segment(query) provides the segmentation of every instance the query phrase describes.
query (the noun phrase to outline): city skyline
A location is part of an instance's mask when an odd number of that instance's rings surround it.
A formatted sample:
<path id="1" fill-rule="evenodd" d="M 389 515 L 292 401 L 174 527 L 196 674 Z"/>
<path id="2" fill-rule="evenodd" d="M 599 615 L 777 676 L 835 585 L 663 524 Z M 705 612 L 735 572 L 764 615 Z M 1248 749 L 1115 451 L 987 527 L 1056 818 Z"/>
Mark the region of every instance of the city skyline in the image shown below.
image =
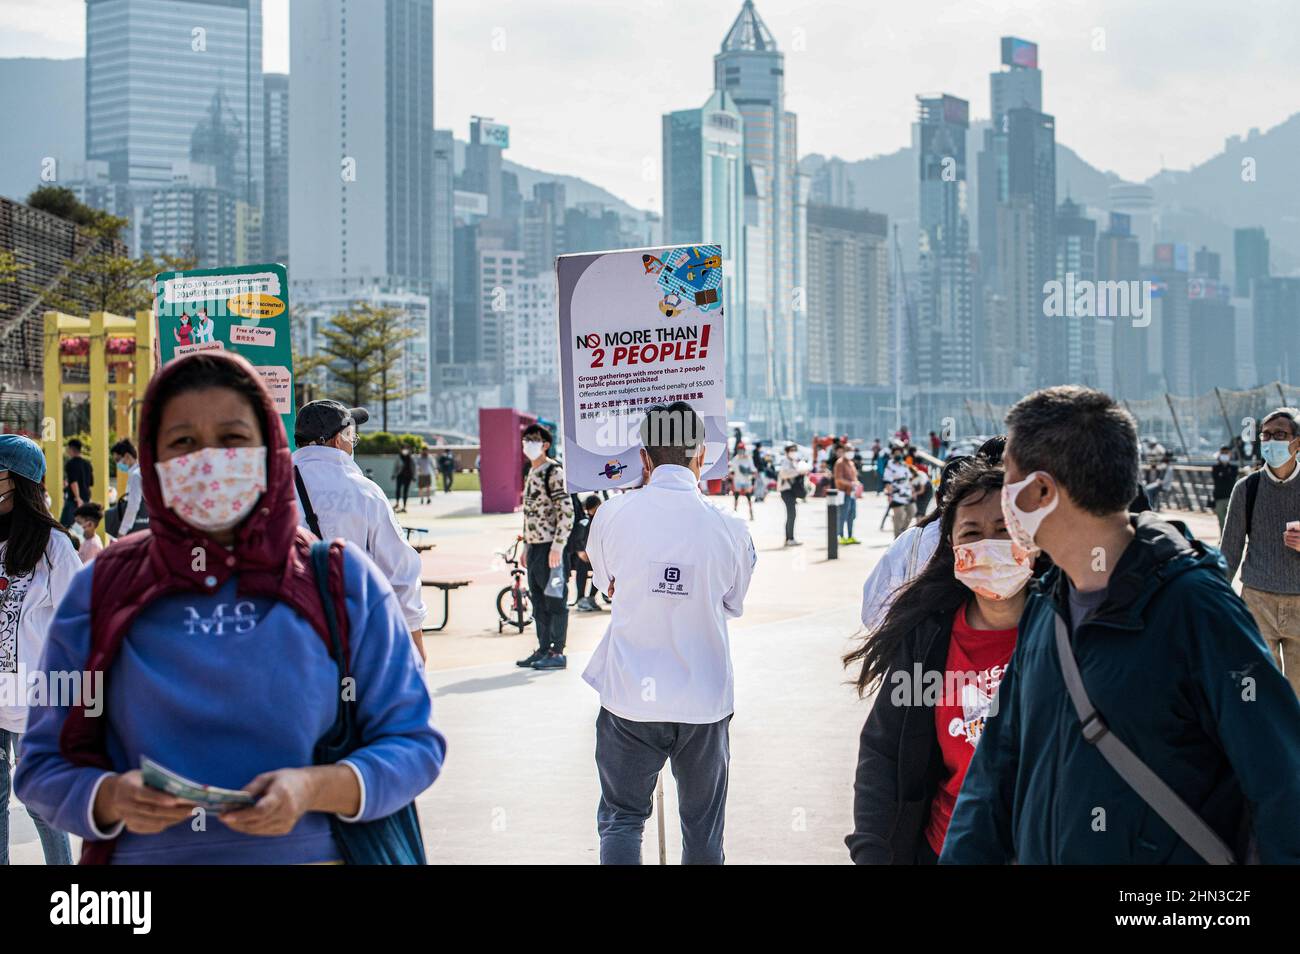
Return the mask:
<path id="1" fill-rule="evenodd" d="M 893 152 L 908 144 L 916 92 L 942 89 L 970 101 L 973 121 L 989 116 L 988 61 L 1000 35 L 1017 35 L 1035 41 L 1050 68 L 1044 93 L 1061 125 L 1060 141 L 1102 169 L 1139 183 L 1164 169 L 1187 169 L 1216 155 L 1227 137 L 1271 128 L 1300 110 L 1300 98 L 1287 67 L 1300 51 L 1300 37 L 1282 27 L 1285 3 L 1255 2 L 1249 10 L 1220 8 L 1207 2 L 1167 4 L 1166 30 L 1152 33 L 1150 4 L 1137 11 L 1115 2 L 1056 4 L 999 2 L 948 4 L 936 9 L 861 10 L 809 0 L 763 0 L 758 9 L 787 59 L 787 108 L 801 116 L 800 155 L 831 155 L 850 161 Z M 649 0 L 636 6 L 645 15 L 631 22 L 625 5 L 574 0 L 564 6 L 563 20 L 544 7 L 493 0 L 472 4 L 450 1 L 437 4 L 436 123 L 464 139 L 470 114 L 487 114 L 513 126 L 512 160 L 538 169 L 563 170 L 607 189 L 636 207 L 661 210 L 657 117 L 694 101 L 709 78 L 707 64 L 736 14 L 737 3 L 691 5 L 690 31 L 682 31 L 684 1 Z M 84 52 L 84 0 L 9 0 L 0 11 L 0 56 L 76 58 Z M 289 66 L 288 0 L 265 0 L 263 69 L 283 73 Z M 574 151 L 574 115 L 598 118 L 602 148 Z M 581 32 L 556 28 L 581 19 Z M 474 75 L 474 84 L 455 83 L 457 75 Z M 1249 59 L 1251 71 L 1232 68 Z M 942 48 L 943 56 L 916 55 Z M 532 42 L 546 30 L 546 43 Z"/>

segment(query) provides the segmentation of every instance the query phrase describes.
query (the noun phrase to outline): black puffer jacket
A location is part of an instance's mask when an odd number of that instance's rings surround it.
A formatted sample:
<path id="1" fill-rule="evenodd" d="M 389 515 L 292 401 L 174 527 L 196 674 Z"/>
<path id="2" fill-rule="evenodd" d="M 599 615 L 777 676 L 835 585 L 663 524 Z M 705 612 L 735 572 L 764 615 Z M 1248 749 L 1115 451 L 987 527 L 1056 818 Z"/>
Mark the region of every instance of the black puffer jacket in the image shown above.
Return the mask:
<path id="1" fill-rule="evenodd" d="M 901 646 L 877 694 L 861 734 L 855 783 L 854 830 L 845 840 L 855 864 L 914 864 L 929 817 L 931 804 L 943 776 L 943 760 L 936 733 L 934 708 L 912 691 L 924 672 L 945 671 L 954 613 L 945 611 L 926 618 Z"/>

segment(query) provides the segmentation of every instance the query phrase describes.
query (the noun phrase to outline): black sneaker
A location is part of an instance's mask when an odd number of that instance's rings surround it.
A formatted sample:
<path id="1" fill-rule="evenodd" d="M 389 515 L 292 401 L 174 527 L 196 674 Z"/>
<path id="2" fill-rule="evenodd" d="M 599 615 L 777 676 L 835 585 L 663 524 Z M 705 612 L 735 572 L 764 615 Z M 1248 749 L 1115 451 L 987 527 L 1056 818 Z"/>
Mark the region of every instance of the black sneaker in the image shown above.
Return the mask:
<path id="1" fill-rule="evenodd" d="M 534 662 L 531 667 L 536 670 L 562 670 L 567 668 L 567 659 L 563 654 L 551 652 Z"/>
<path id="2" fill-rule="evenodd" d="M 547 655 L 546 651 L 540 649 L 530 654 L 527 658 L 516 661 L 516 666 L 522 668 L 529 668 Z"/>

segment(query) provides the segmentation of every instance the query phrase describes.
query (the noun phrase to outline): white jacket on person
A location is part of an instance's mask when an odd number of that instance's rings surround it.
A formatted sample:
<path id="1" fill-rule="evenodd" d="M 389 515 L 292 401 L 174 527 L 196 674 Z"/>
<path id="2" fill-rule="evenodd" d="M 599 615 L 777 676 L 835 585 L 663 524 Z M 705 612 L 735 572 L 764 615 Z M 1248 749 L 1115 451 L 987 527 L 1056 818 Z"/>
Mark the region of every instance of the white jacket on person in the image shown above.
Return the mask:
<path id="1" fill-rule="evenodd" d="M 28 689 L 31 683 L 31 674 L 39 671 L 49 629 L 59 604 L 83 565 L 68 535 L 52 528 L 45 551 L 31 573 L 23 577 L 12 577 L 6 569 L 8 542 L 0 543 L 0 577 L 5 583 L 0 595 L 0 728 L 20 734 L 26 730 Z"/>
<path id="2" fill-rule="evenodd" d="M 297 449 L 292 455 L 294 464 L 301 475 L 318 522 L 323 540 L 341 538 L 362 548 L 392 585 L 409 630 L 423 628 L 426 611 L 420 585 L 422 570 L 420 556 L 406 540 L 384 492 L 376 483 L 365 476 L 349 454 L 333 447 L 311 445 Z M 310 529 L 303 504 L 298 500 L 300 526 Z"/>

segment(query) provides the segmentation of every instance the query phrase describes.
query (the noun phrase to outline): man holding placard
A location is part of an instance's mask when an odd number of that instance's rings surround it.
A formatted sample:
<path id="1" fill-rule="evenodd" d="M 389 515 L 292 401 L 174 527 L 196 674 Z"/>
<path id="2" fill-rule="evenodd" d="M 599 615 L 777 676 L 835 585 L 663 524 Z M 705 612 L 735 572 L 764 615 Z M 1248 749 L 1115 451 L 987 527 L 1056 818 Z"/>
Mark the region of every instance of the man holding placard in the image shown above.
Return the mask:
<path id="1" fill-rule="evenodd" d="M 740 617 L 757 555 L 745 521 L 712 506 L 697 490 L 705 455 L 705 423 L 686 402 L 650 407 L 639 427 L 644 487 L 606 500 L 593 517 L 586 546 L 597 586 L 614 597 L 610 625 L 582 677 L 600 693 L 601 707 L 596 726 L 596 761 L 601 787 L 598 820 L 602 864 L 639 864 L 643 826 L 650 813 L 656 779 L 668 759 L 677 782 L 684 864 L 721 864 L 729 762 L 729 725 L 735 705 L 727 619 Z"/>

